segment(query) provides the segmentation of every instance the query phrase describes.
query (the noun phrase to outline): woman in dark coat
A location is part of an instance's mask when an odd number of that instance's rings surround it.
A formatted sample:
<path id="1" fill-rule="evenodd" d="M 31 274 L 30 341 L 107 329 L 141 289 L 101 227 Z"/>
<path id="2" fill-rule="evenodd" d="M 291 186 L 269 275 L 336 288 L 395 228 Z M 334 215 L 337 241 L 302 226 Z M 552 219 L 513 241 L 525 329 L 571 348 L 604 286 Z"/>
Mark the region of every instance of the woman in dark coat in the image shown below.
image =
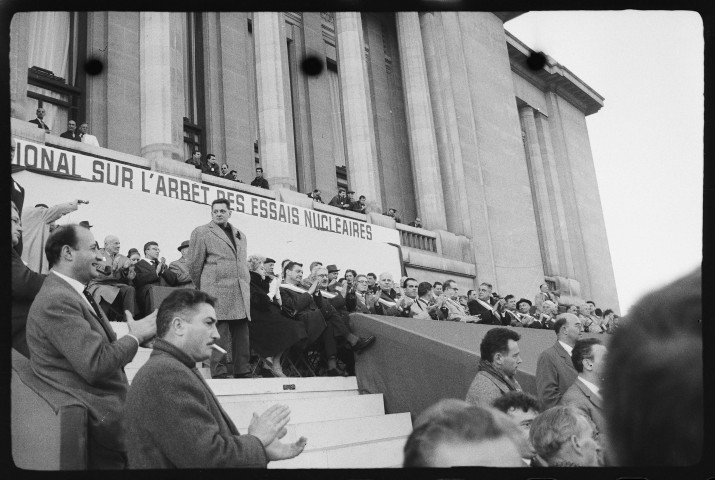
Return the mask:
<path id="1" fill-rule="evenodd" d="M 250 304 L 251 322 L 249 322 L 249 335 L 251 347 L 262 360 L 263 364 L 275 377 L 285 377 L 280 364 L 283 353 L 295 346 L 302 349 L 308 344 L 308 335 L 303 322 L 294 320 L 282 314 L 280 306 L 268 296 L 271 277 L 266 277 L 263 265 L 265 257 L 252 255 L 247 258 L 250 274 Z"/>

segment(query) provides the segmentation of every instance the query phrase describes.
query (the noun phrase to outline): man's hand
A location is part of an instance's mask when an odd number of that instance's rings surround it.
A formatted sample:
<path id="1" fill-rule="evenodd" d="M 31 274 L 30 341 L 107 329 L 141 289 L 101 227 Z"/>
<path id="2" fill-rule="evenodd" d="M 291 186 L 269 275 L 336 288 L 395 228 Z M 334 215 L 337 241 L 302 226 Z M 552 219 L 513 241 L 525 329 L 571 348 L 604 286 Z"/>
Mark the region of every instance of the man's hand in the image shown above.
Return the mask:
<path id="1" fill-rule="evenodd" d="M 258 438 L 266 448 L 277 438 L 281 438 L 286 434 L 285 427 L 289 420 L 290 410 L 288 406 L 279 404 L 275 404 L 267 409 L 263 414 L 259 415 L 254 412 L 253 417 L 248 427 L 248 433 Z"/>
<path id="2" fill-rule="evenodd" d="M 158 310 L 155 310 L 144 318 L 140 320 L 134 320 L 132 314 L 127 310 L 125 310 L 125 315 L 129 333 L 137 337 L 139 341 L 140 345 L 156 336 L 156 319 Z"/>
<path id="3" fill-rule="evenodd" d="M 269 461 L 283 460 L 293 458 L 299 455 L 304 449 L 307 442 L 307 437 L 301 437 L 294 443 L 286 444 L 282 443 L 277 437 L 271 444 L 265 447 L 266 454 Z M 284 437 L 282 434 L 280 438 Z"/>

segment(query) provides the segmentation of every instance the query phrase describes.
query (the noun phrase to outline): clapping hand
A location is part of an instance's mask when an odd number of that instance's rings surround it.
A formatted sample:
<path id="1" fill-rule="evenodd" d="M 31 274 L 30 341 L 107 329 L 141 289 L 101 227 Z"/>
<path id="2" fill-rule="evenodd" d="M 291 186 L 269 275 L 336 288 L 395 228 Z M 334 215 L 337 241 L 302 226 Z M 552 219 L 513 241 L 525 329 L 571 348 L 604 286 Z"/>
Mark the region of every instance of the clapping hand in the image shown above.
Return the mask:
<path id="1" fill-rule="evenodd" d="M 142 345 L 156 336 L 156 319 L 158 310 L 154 310 L 153 312 L 142 319 L 135 321 L 131 313 L 127 310 L 125 310 L 125 315 L 129 333 L 137 337 L 139 341 L 140 345 Z"/>
<path id="2" fill-rule="evenodd" d="M 307 441 L 307 437 L 300 437 L 295 443 L 284 443 L 279 440 L 285 436 L 286 431 L 284 428 L 282 435 L 280 435 L 271 443 L 264 447 L 269 461 L 283 460 L 293 458 L 300 454 L 305 448 Z"/>
<path id="3" fill-rule="evenodd" d="M 289 420 L 290 410 L 287 405 L 275 404 L 267 409 L 263 414 L 259 415 L 254 412 L 252 419 L 248 427 L 248 433 L 258 438 L 266 448 L 277 439 L 283 437 L 286 432 L 285 427 Z"/>

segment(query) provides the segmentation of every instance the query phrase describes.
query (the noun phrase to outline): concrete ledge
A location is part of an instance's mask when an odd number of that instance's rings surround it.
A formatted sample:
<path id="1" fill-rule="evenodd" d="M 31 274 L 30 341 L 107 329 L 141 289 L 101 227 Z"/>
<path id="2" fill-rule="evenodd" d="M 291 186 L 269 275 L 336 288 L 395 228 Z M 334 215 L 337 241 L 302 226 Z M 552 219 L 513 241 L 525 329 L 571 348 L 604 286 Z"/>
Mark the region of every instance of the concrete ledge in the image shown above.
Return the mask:
<path id="1" fill-rule="evenodd" d="M 279 201 L 308 209 L 313 209 L 313 199 L 309 197 L 305 194 L 288 189 L 280 188 L 276 190 Z"/>
<path id="2" fill-rule="evenodd" d="M 151 160 L 151 166 L 152 170 L 163 173 L 201 181 L 202 176 L 201 171 L 190 164 L 186 164 L 186 163 L 164 158 L 156 158 Z"/>
<path id="3" fill-rule="evenodd" d="M 255 187 L 248 184 L 224 179 L 210 175 L 205 174 L 201 174 L 201 181 L 205 184 L 227 188 L 252 195 L 277 200 L 278 196 L 277 191 L 265 189 L 259 187 Z"/>
<path id="4" fill-rule="evenodd" d="M 388 228 L 396 229 L 396 223 L 394 218 L 374 212 L 369 212 L 367 216 L 368 223 L 374 224 L 380 226 Z"/>
<path id="5" fill-rule="evenodd" d="M 325 204 L 315 202 L 311 205 L 314 210 L 354 219 L 359 221 L 368 222 L 368 217 L 364 214 L 363 214 L 348 210 L 345 210 Z"/>
<path id="6" fill-rule="evenodd" d="M 438 250 L 443 256 L 454 259 L 457 259 L 463 262 L 473 264 L 474 260 L 471 245 L 471 241 L 466 237 L 462 235 L 456 235 L 450 232 L 442 230 L 435 230 L 439 243 Z"/>
<path id="7" fill-rule="evenodd" d="M 437 234 L 435 232 L 423 228 L 413 227 L 406 224 L 399 223 L 395 223 L 395 227 L 396 229 L 424 236 L 433 238 L 437 238 Z"/>
<path id="8" fill-rule="evenodd" d="M 461 261 L 433 254 L 412 248 L 402 246 L 403 261 L 410 267 L 456 274 L 474 278 L 476 277 L 476 268 L 474 264 Z"/>
<path id="9" fill-rule="evenodd" d="M 44 144 L 46 134 L 44 130 L 29 122 L 21 120 L 15 118 L 11 118 L 11 131 L 12 135 L 21 139 Z"/>

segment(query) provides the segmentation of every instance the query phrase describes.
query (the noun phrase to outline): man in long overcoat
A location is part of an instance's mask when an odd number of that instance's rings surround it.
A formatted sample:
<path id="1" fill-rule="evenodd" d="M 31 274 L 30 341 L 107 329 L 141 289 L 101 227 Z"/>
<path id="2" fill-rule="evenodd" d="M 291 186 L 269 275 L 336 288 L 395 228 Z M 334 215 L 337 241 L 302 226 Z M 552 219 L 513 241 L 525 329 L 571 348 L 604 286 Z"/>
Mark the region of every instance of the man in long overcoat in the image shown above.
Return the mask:
<path id="1" fill-rule="evenodd" d="M 225 199 L 216 199 L 211 206 L 212 222 L 195 228 L 191 234 L 187 256 L 190 274 L 195 287 L 218 299 L 216 309 L 220 339 L 216 342 L 226 350 L 230 350 L 233 360 L 233 371 L 228 370 L 226 355 L 215 352 L 211 355 L 210 367 L 212 378 L 250 378 L 249 360 L 250 356 L 248 321 L 250 321 L 250 277 L 246 254 L 247 236 L 227 221 L 231 217 L 230 203 Z"/>

